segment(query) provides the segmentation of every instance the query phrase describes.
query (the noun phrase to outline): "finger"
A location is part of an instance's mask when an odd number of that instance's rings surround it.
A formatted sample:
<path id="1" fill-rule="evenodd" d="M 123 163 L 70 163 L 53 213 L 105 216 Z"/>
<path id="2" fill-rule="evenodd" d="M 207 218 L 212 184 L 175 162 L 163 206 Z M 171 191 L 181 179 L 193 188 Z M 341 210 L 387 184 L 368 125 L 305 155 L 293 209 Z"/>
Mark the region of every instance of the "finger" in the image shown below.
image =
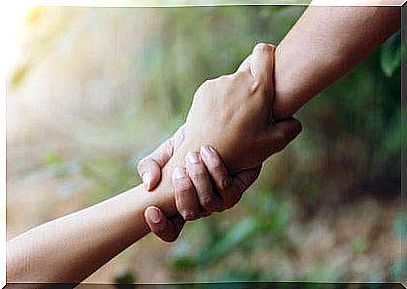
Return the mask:
<path id="1" fill-rule="evenodd" d="M 267 132 L 264 145 L 270 149 L 270 154 L 278 152 L 284 149 L 294 138 L 298 136 L 302 129 L 302 125 L 297 119 L 293 118 L 288 119 L 271 125 Z"/>
<path id="2" fill-rule="evenodd" d="M 180 233 L 185 222 L 182 217 L 178 214 L 172 218 L 168 219 L 161 210 L 154 206 L 150 206 L 145 210 L 144 214 L 147 224 L 152 232 L 157 236 L 164 241 L 168 242 L 172 242 L 177 239 Z"/>
<path id="3" fill-rule="evenodd" d="M 162 168 L 163 168 L 172 156 L 173 154 L 174 148 L 179 146 L 182 142 L 184 138 L 184 125 L 182 125 L 174 134 L 171 138 L 164 142 L 157 150 L 152 153 L 149 157 L 156 161 L 158 165 Z"/>
<path id="4" fill-rule="evenodd" d="M 149 191 L 155 188 L 159 183 L 161 179 L 161 170 L 172 156 L 173 154 L 174 147 L 178 146 L 182 142 L 184 135 L 184 126 L 181 126 L 173 136 L 162 144 L 153 152 L 138 163 L 137 169 L 140 176 L 141 176 L 146 189 Z"/>
<path id="5" fill-rule="evenodd" d="M 266 92 L 267 91 L 271 90 L 273 86 L 273 81 L 274 57 L 274 53 L 275 49 L 273 45 L 264 43 L 258 43 L 253 50 L 250 65 L 250 69 L 252 74 L 254 78 L 258 80 L 265 85 Z"/>
<path id="6" fill-rule="evenodd" d="M 209 175 L 201 158 L 199 154 L 195 152 L 189 152 L 186 157 L 186 168 L 192 182 L 194 184 L 196 193 L 200 204 L 203 209 L 209 211 L 215 211 L 219 208 L 220 200 L 218 196 L 213 192 Z"/>
<path id="7" fill-rule="evenodd" d="M 161 179 L 161 169 L 168 161 L 171 157 L 173 153 L 173 141 L 171 137 L 161 145 L 152 153 L 139 162 L 137 168 L 139 175 L 141 176 L 146 189 L 149 191 L 156 187 L 159 183 Z"/>
<path id="8" fill-rule="evenodd" d="M 234 187 L 241 193 L 242 193 L 249 188 L 258 177 L 260 173 L 261 169 L 261 164 L 260 166 L 250 169 L 244 170 L 236 174 L 232 179 L 232 187 Z"/>
<path id="9" fill-rule="evenodd" d="M 240 65 L 237 70 L 237 71 L 241 71 L 250 69 L 251 57 L 251 55 L 249 55 L 249 57 L 248 55 Z"/>
<path id="10" fill-rule="evenodd" d="M 227 189 L 225 193 L 224 202 L 224 210 L 233 207 L 241 198 L 245 190 L 247 190 L 252 183 L 256 180 L 261 170 L 261 166 L 255 168 L 251 169 L 244 170 L 233 176 L 231 180 L 231 185 Z"/>
<path id="11" fill-rule="evenodd" d="M 143 160 L 139 162 L 138 169 L 139 174 L 142 178 L 143 183 L 147 191 L 150 191 L 156 187 L 160 181 L 161 177 L 161 169 L 157 162 L 152 159 L 143 159 Z"/>
<path id="12" fill-rule="evenodd" d="M 202 146 L 200 152 L 203 161 L 211 177 L 222 200 L 226 197 L 226 191 L 228 187 L 229 187 L 231 183 L 231 179 L 228 172 L 219 155 L 216 150 L 209 146 Z"/>
<path id="13" fill-rule="evenodd" d="M 179 147 L 182 142 L 183 142 L 185 134 L 184 132 L 185 130 L 185 124 L 179 127 L 179 128 L 175 133 L 172 138 L 173 149 L 174 148 Z"/>
<path id="14" fill-rule="evenodd" d="M 195 189 L 189 177 L 186 173 L 184 168 L 179 167 L 174 170 L 172 177 L 172 183 L 176 205 L 178 211 L 182 216 L 185 220 L 190 221 L 196 219 L 200 217 L 200 208 L 198 199 L 196 195 Z"/>

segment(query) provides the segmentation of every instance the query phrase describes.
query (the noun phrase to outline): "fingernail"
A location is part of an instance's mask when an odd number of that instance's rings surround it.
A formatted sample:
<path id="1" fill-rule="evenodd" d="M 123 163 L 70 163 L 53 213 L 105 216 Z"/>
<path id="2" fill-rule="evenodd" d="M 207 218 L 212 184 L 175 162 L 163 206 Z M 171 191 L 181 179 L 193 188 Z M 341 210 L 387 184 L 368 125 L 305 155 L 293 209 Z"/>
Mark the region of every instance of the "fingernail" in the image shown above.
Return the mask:
<path id="1" fill-rule="evenodd" d="M 196 164 L 199 163 L 200 160 L 198 154 L 195 152 L 189 152 L 187 155 L 187 161 L 192 164 Z"/>
<path id="2" fill-rule="evenodd" d="M 213 148 L 209 146 L 202 146 L 201 149 L 201 153 L 205 158 L 209 158 L 213 156 L 215 152 Z"/>
<path id="3" fill-rule="evenodd" d="M 149 172 L 145 172 L 142 177 L 143 181 L 144 184 L 146 188 L 149 188 L 151 180 L 151 177 Z"/>
<path id="4" fill-rule="evenodd" d="M 185 177 L 185 172 L 183 168 L 180 167 L 176 167 L 174 171 L 172 177 L 174 180 L 179 179 L 181 179 Z"/>
<path id="5" fill-rule="evenodd" d="M 160 220 L 161 222 L 160 214 L 157 208 L 153 207 L 149 207 L 147 213 L 152 222 L 156 224 L 160 223 Z"/>

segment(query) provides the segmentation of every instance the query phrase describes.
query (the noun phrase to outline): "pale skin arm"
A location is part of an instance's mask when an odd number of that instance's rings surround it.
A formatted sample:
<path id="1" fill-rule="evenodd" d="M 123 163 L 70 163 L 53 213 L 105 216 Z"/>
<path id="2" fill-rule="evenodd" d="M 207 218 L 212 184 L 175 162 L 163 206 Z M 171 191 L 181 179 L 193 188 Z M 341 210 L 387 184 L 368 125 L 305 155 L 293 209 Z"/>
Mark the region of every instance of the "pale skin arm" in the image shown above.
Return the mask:
<path id="1" fill-rule="evenodd" d="M 145 192 L 144 188 L 140 185 L 128 191 L 88 208 L 49 222 L 28 231 L 11 240 L 7 244 L 7 282 L 57 282 L 78 283 L 120 252 L 149 232 L 148 228 L 144 222 L 143 211 L 149 204 L 154 203 L 156 198 Z"/>
<path id="2" fill-rule="evenodd" d="M 304 13 L 299 20 L 276 48 L 274 70 L 269 71 L 270 75 L 274 75 L 274 82 L 275 96 L 273 106 L 273 119 L 285 119 L 296 112 L 319 92 L 341 77 L 376 49 L 379 45 L 400 28 L 400 7 L 328 7 L 310 6 Z M 147 188 L 152 189 L 158 184 L 161 177 L 161 170 L 170 159 L 169 154 L 160 154 L 161 148 L 147 158 L 139 165 L 139 175 L 148 174 L 148 182 L 145 182 Z M 176 227 L 171 224 L 171 218 L 165 218 L 164 214 L 160 211 L 160 219 L 154 224 L 146 211 L 146 218 L 152 231 L 159 237 L 166 241 L 174 239 L 167 236 L 178 235 L 183 226 L 176 226 L 177 232 L 170 229 Z M 187 188 L 190 192 L 190 198 L 199 200 L 199 189 L 191 185 Z M 395 0 L 391 4 L 387 1 L 376 1 L 377 5 L 400 5 L 402 1 Z M 241 66 L 250 66 L 251 54 Z M 310 4 L 322 5 L 328 1 L 314 1 Z M 186 220 L 182 206 L 178 206 L 178 210 Z M 195 218 L 203 216 L 196 213 Z M 175 219 L 178 225 L 179 216 Z M 207 208 L 209 212 L 214 211 Z"/>
<path id="3" fill-rule="evenodd" d="M 284 119 L 292 115 L 319 92 L 341 77 L 369 55 L 383 42 L 400 28 L 400 7 L 327 7 L 309 6 L 294 26 L 277 47 L 275 54 L 275 93 L 274 114 L 276 119 Z"/>
<path id="4" fill-rule="evenodd" d="M 144 219 L 144 212 L 147 207 L 155 206 L 161 208 L 169 215 L 175 215 L 177 211 L 172 190 L 172 178 L 180 180 L 179 170 L 173 169 L 183 165 L 185 154 L 181 156 L 178 149 L 173 153 L 179 163 L 174 162 L 170 165 L 155 194 L 148 193 L 143 186 L 139 186 L 96 205 L 41 225 L 26 232 L 9 241 L 7 245 L 7 282 L 37 282 L 78 283 L 88 276 L 116 255 L 148 233 L 149 229 Z M 271 83 L 266 83 L 266 71 L 273 62 L 263 49 L 257 51 L 258 66 L 254 65 L 255 77 L 247 69 L 223 79 L 213 80 L 201 87 L 188 116 L 185 138 L 180 147 L 187 152 L 189 145 L 199 146 L 197 151 L 208 138 L 228 153 L 231 161 L 235 147 L 232 142 L 237 143 L 242 132 L 241 128 L 247 126 L 252 132 L 251 136 L 257 153 L 254 162 L 249 156 L 250 150 L 242 150 L 247 155 L 245 161 L 261 166 L 260 157 L 275 153 L 283 149 L 302 130 L 299 122 L 293 119 L 273 124 L 266 121 L 270 115 L 261 103 L 270 100 L 265 90 L 271 88 Z M 235 108 L 240 106 L 239 100 L 252 100 L 251 111 L 241 111 Z M 254 113 L 257 117 L 264 110 L 264 121 L 248 121 Z M 231 112 L 227 119 L 223 117 L 222 111 Z M 227 138 L 222 131 L 226 126 L 229 130 Z M 220 129 L 214 133 L 209 134 L 215 125 Z M 240 163 L 243 176 L 245 163 Z M 246 138 L 240 142 L 250 142 L 251 138 Z M 224 144 L 229 144 L 229 151 L 225 150 Z M 43 288 L 48 286 L 35 285 L 34 288 Z M 200 132 L 194 131 L 199 126 Z M 208 133 L 200 135 L 204 130 Z M 250 173 L 245 175 L 250 179 Z M 228 98 L 234 100 L 229 103 Z M 188 180 L 181 175 L 181 179 Z M 232 181 L 232 184 L 240 184 Z M 239 89 L 235 88 L 238 83 Z"/>
<path id="5" fill-rule="evenodd" d="M 8 242 L 7 261 L 8 281 L 49 282 L 79 282 L 124 249 L 145 235 L 148 231 L 143 215 L 145 208 L 152 206 L 157 206 L 170 216 L 176 214 L 176 206 L 170 190 L 171 182 L 170 173 L 176 166 L 182 166 L 188 148 L 196 150 L 205 142 L 201 140 L 187 146 L 177 154 L 177 160 L 168 166 L 163 178 L 163 182 L 154 194 L 148 193 L 140 186 L 97 205 L 38 227 Z M 398 28 L 400 23 L 399 8 L 360 8 L 358 17 L 354 17 L 354 12 L 348 8 L 316 8 L 309 9 L 277 48 L 275 60 L 275 86 L 276 98 L 274 102 L 274 118 L 285 118 L 295 112 L 316 93 L 340 77 L 368 54 Z M 221 147 L 220 154 L 229 156 L 227 166 L 237 170 L 240 164 L 231 163 L 233 152 L 228 151 L 228 147 Z M 342 9 L 343 16 L 339 17 L 337 13 L 317 9 Z M 359 28 L 369 26 L 369 29 L 358 35 Z M 344 33 L 341 29 L 346 26 L 350 32 Z M 290 135 L 297 135 L 298 129 Z"/>
<path id="6" fill-rule="evenodd" d="M 145 191 L 144 186 L 141 185 L 93 206 L 54 220 L 32 229 L 7 242 L 7 282 L 52 282 L 79 283 L 105 263 L 149 232 L 149 228 L 144 220 L 143 212 L 148 206 L 163 204 L 159 194 L 153 195 Z M 238 178 L 232 178 L 225 191 L 231 190 L 235 193 L 229 195 L 232 197 L 242 193 L 257 177 L 258 170 L 251 172 L 241 172 Z M 215 151 L 213 161 L 208 162 L 210 167 L 220 162 L 220 158 Z M 183 224 L 182 218 L 172 220 L 176 224 Z M 212 174 L 215 180 L 220 180 L 216 174 Z M 35 285 L 36 289 L 41 285 Z"/>

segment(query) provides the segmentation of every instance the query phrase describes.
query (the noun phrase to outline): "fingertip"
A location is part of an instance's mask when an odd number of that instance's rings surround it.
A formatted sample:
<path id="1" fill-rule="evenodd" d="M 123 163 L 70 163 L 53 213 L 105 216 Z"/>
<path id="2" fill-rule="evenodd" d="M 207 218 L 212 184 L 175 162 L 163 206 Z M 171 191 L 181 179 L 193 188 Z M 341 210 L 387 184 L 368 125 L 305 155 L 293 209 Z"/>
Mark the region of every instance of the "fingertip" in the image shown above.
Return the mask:
<path id="1" fill-rule="evenodd" d="M 274 52 L 275 48 L 275 46 L 271 44 L 261 42 L 256 44 L 253 50 L 253 54 L 262 53 L 270 53 Z"/>
<path id="2" fill-rule="evenodd" d="M 149 191 L 153 190 L 159 183 L 161 179 L 161 170 L 157 163 L 153 161 L 151 162 L 150 162 L 148 166 L 146 164 L 144 172 L 142 176 L 143 183 L 146 190 Z"/>
<path id="3" fill-rule="evenodd" d="M 176 167 L 173 172 L 172 174 L 172 178 L 173 182 L 177 182 L 175 181 L 182 179 L 186 177 L 186 173 L 184 168 L 182 167 Z"/>
<path id="4" fill-rule="evenodd" d="M 167 220 L 165 216 L 157 207 L 151 206 L 146 209 L 144 213 L 146 222 L 150 229 L 152 233 L 156 235 L 160 240 L 167 242 L 173 242 L 178 236 L 182 228 L 181 224 L 179 228 L 175 228 L 171 222 Z"/>
<path id="5" fill-rule="evenodd" d="M 164 217 L 162 213 L 157 207 L 151 206 L 149 207 L 147 207 L 144 214 L 147 222 L 150 224 L 154 224 L 157 225 L 163 222 Z"/>

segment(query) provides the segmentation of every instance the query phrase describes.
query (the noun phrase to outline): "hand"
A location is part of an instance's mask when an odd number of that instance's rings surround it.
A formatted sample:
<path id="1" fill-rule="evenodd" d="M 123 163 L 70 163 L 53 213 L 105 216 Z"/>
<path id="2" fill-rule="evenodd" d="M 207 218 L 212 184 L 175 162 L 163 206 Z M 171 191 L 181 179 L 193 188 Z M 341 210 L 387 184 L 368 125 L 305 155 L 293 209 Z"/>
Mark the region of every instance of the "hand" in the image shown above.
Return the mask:
<path id="1" fill-rule="evenodd" d="M 164 241 L 171 242 L 177 238 L 181 231 L 186 220 L 193 220 L 201 217 L 208 216 L 213 212 L 221 212 L 234 206 L 240 199 L 243 193 L 257 178 L 260 171 L 260 167 L 243 171 L 233 176 L 229 176 L 227 170 L 217 152 L 212 148 L 208 146 L 201 147 L 200 154 L 194 153 L 189 153 L 187 159 L 194 158 L 196 162 L 187 162 L 186 169 L 182 168 L 177 168 L 174 175 L 178 177 L 173 178 L 173 188 L 177 209 L 180 213 L 171 218 L 167 218 L 159 208 L 153 206 L 149 207 L 145 210 L 145 219 L 151 231 Z M 171 157 L 173 150 L 173 145 L 179 144 L 179 140 L 182 140 L 183 129 L 179 129 L 173 137 L 168 140 L 149 156 L 142 160 L 138 166 L 138 173 L 143 176 L 147 174 L 151 177 L 149 181 L 144 183 L 147 189 L 151 191 L 161 178 L 161 169 Z"/>
<path id="2" fill-rule="evenodd" d="M 150 164 L 151 170 L 159 171 L 162 167 L 163 183 L 160 179 L 161 174 L 145 174 L 147 169 L 142 170 L 143 164 L 139 168 L 148 189 L 152 189 L 159 181 L 160 185 L 155 189 L 161 195 L 154 205 L 163 210 L 167 216 L 174 216 L 183 198 L 174 198 L 174 192 L 178 189 L 172 190 L 171 177 L 175 171 L 181 181 L 185 179 L 178 167 L 183 167 L 186 154 L 191 151 L 198 151 L 202 145 L 210 145 L 218 151 L 230 173 L 236 173 L 245 169 L 260 166 L 263 160 L 273 153 L 280 151 L 302 130 L 299 122 L 293 118 L 277 123 L 272 122 L 272 79 L 269 75 L 273 73 L 273 55 L 274 49 L 271 45 L 257 45 L 252 54 L 241 66 L 237 72 L 228 76 L 209 81 L 199 88 L 195 96 L 193 104 L 187 118 L 187 122 L 183 127 L 180 134 L 182 141 L 175 145 L 174 138 L 170 139 L 169 143 L 174 145 L 163 144 L 167 149 L 164 155 L 171 156 L 164 168 L 164 162 L 159 161 L 160 152 L 155 152 L 155 161 Z M 193 219 L 206 212 L 198 210 L 199 206 L 190 205 L 188 214 L 182 211 L 186 219 Z M 219 209 L 212 202 L 202 201 L 203 205 L 199 204 L 207 211 L 215 211 Z M 191 177 L 188 184 L 194 184 L 195 192 L 200 190 Z M 197 193 L 198 201 L 202 199 L 203 194 Z M 172 223 L 174 229 L 182 227 L 182 223 L 176 226 Z M 175 239 L 179 232 L 167 238 Z M 205 184 L 205 178 L 204 176 L 199 184 Z M 206 185 L 206 194 L 211 186 Z M 149 162 L 143 161 L 145 167 Z M 208 205 L 213 207 L 208 210 Z"/>
<path id="3" fill-rule="evenodd" d="M 210 145 L 218 151 L 227 167 L 231 173 L 258 166 L 270 155 L 281 150 L 287 145 L 285 136 L 290 135 L 292 139 L 300 132 L 301 126 L 299 122 L 292 118 L 274 125 L 272 115 L 273 93 L 273 70 L 274 46 L 267 44 L 258 44 L 254 49 L 249 61 L 233 74 L 204 82 L 199 88 L 196 93 L 185 124 L 185 138 L 183 144 L 174 151 L 174 162 L 179 166 L 188 151 L 197 151 L 203 145 Z"/>

